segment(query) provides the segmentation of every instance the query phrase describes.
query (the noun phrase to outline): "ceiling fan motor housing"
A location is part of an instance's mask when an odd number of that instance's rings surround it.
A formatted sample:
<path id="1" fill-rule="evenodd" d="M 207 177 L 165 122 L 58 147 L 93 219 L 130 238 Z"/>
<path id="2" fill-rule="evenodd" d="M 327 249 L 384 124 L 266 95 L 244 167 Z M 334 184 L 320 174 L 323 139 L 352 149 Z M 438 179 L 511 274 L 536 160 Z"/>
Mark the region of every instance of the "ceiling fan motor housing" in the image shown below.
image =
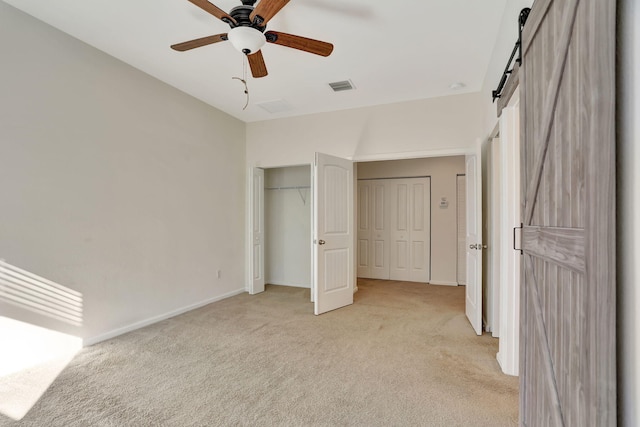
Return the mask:
<path id="1" fill-rule="evenodd" d="M 232 28 L 237 27 L 251 27 L 256 29 L 262 32 L 265 30 L 266 26 L 259 24 L 260 20 L 257 20 L 253 22 L 251 21 L 250 16 L 254 9 L 253 6 L 247 5 L 239 6 L 232 9 L 229 14 L 232 18 L 233 17 L 237 24 L 229 23 Z"/>

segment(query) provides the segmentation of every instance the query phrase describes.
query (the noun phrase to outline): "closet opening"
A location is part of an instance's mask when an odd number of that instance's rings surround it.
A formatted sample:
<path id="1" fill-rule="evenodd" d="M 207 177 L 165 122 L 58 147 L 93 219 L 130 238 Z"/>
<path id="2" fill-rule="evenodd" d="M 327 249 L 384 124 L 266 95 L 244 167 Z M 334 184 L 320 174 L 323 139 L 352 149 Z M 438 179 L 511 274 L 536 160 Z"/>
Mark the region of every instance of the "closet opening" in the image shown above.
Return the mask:
<path id="1" fill-rule="evenodd" d="M 271 286 L 284 286 L 308 289 L 309 299 L 311 301 L 312 267 L 312 206 L 313 200 L 311 186 L 311 165 L 300 165 L 283 167 L 264 169 L 264 276 L 268 291 Z"/>

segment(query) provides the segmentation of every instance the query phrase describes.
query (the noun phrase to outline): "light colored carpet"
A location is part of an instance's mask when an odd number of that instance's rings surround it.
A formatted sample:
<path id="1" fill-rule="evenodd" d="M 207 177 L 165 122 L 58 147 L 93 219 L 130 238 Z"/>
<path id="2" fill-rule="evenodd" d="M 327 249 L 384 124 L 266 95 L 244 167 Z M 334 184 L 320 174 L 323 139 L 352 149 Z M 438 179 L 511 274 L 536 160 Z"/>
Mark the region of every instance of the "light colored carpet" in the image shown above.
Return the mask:
<path id="1" fill-rule="evenodd" d="M 501 374 L 495 358 L 498 341 L 487 335 L 477 338 L 464 316 L 464 288 L 360 279 L 354 305 L 319 316 L 313 316 L 308 290 L 268 285 L 266 293 L 253 296 L 242 294 L 82 350 L 19 423 L 0 415 L 1 426 L 272 426 L 497 426 L 516 425 L 518 416 L 518 379 Z"/>

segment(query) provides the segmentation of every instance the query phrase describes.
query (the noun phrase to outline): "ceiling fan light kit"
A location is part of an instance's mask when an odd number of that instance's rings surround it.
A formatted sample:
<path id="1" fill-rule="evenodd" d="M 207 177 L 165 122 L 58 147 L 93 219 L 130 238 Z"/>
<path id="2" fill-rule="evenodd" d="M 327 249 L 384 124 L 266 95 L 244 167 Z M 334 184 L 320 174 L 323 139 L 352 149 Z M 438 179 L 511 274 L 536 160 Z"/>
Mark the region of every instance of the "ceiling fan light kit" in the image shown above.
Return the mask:
<path id="1" fill-rule="evenodd" d="M 247 55 L 252 74 L 254 78 L 264 77 L 268 74 L 261 50 L 265 43 L 271 43 L 323 56 L 329 56 L 333 50 L 333 45 L 328 43 L 295 35 L 271 31 L 265 32 L 268 21 L 284 7 L 291 0 L 260 0 L 255 8 L 256 0 L 241 0 L 243 5 L 233 8 L 228 14 L 207 0 L 187 0 L 232 27 L 229 32 L 200 38 L 172 45 L 171 48 L 181 52 L 208 45 L 229 40 L 237 50 Z"/>
<path id="2" fill-rule="evenodd" d="M 247 55 L 254 53 L 261 49 L 266 42 L 266 38 L 264 34 L 258 30 L 251 27 L 235 27 L 229 31 L 227 35 L 228 39 L 237 50 Z"/>

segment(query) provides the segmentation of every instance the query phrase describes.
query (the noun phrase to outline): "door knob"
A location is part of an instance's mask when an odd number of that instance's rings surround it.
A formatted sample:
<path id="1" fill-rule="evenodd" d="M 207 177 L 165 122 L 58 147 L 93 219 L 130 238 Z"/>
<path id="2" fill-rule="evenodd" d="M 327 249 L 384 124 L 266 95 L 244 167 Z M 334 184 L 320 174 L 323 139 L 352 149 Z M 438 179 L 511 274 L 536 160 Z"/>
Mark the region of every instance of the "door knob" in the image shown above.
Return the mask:
<path id="1" fill-rule="evenodd" d="M 319 240 L 318 243 L 320 245 L 324 245 L 326 242 L 323 240 Z"/>
<path id="2" fill-rule="evenodd" d="M 470 247 L 468 248 L 472 249 L 476 249 L 476 245 L 474 244 L 472 244 L 468 246 Z"/>

